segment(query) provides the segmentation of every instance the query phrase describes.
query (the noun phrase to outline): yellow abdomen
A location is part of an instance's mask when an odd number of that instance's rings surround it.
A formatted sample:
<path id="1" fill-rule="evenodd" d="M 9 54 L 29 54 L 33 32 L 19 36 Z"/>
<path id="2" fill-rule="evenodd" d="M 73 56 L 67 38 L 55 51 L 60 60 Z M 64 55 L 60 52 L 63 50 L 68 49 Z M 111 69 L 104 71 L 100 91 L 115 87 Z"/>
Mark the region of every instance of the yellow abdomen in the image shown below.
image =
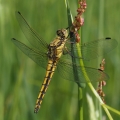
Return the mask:
<path id="1" fill-rule="evenodd" d="M 36 103 L 34 111 L 34 113 L 37 113 L 40 108 L 41 104 L 47 89 L 53 75 L 55 70 L 56 66 L 57 63 L 50 60 L 49 60 L 46 71 L 46 74 L 44 80 L 42 84 L 42 86 L 39 93 Z"/>

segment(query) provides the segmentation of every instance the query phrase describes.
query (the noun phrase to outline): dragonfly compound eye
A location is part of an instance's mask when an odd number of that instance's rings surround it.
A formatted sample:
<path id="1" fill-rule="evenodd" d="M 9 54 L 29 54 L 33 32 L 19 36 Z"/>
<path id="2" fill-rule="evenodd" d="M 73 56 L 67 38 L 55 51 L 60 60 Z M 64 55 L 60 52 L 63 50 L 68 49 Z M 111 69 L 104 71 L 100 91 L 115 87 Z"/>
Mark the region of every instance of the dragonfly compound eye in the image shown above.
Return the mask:
<path id="1" fill-rule="evenodd" d="M 62 31 L 63 30 L 57 30 L 57 35 L 61 37 L 62 36 L 64 35 Z"/>

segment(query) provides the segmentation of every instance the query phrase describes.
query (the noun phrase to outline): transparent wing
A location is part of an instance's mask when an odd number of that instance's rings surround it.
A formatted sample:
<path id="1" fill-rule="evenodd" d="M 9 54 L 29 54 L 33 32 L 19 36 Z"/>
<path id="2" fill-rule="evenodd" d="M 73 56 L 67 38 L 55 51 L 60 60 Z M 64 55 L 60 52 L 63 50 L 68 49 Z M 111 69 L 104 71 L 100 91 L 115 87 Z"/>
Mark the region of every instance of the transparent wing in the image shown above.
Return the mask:
<path id="1" fill-rule="evenodd" d="M 43 40 L 42 39 L 29 25 L 25 19 L 20 12 L 16 12 L 16 16 L 20 26 L 24 34 L 30 43 L 32 45 L 37 49 L 41 51 L 44 51 L 44 53 L 46 49 L 47 51 L 47 48 L 48 44 Z"/>
<path id="2" fill-rule="evenodd" d="M 93 68 L 89 67 L 81 66 L 74 64 L 73 64 L 69 61 L 60 60 L 58 64 L 57 71 L 58 69 L 58 73 L 61 74 L 59 75 L 65 79 L 80 83 L 91 82 L 89 81 L 97 82 L 103 80 L 107 80 L 109 78 L 107 74 L 104 72 L 98 69 Z M 85 75 L 86 76 L 90 79 L 86 81 Z M 74 76 L 73 68 L 76 74 L 76 76 Z"/>
<path id="3" fill-rule="evenodd" d="M 72 64 L 71 60 L 69 55 L 65 57 L 67 59 L 64 59 L 64 55 L 60 61 L 58 62 L 58 66 L 57 68 L 60 75 L 62 77 L 65 79 L 80 83 L 82 83 L 86 82 L 85 77 L 86 73 L 87 75 L 91 81 L 95 81 L 98 82 L 96 81 L 106 80 L 108 79 L 108 75 L 102 71 L 100 70 L 88 67 L 81 66 L 74 64 Z M 30 48 L 24 44 L 20 42 L 14 38 L 12 40 L 15 45 L 24 53 L 29 57 L 35 62 L 39 65 L 44 68 L 46 68 L 48 60 L 47 54 L 41 52 L 34 49 Z M 74 70 L 75 71 L 77 75 L 76 79 L 75 80 L 74 75 L 73 68 Z M 88 80 L 87 82 L 89 82 Z"/>
<path id="4" fill-rule="evenodd" d="M 12 38 L 12 42 L 25 54 L 35 62 L 39 65 L 44 68 L 46 68 L 48 59 L 47 56 L 47 54 L 41 52 L 34 49 L 30 48 L 24 44 L 20 42 L 14 38 Z"/>
<path id="5" fill-rule="evenodd" d="M 102 54 L 106 54 L 108 53 L 116 47 L 118 43 L 115 39 L 107 38 L 103 38 L 105 39 L 100 39 L 96 40 L 80 45 L 81 49 L 82 55 L 83 60 L 89 60 L 94 59 L 98 57 L 104 55 Z M 78 57 L 77 55 L 73 55 L 71 51 L 71 45 L 70 43 L 66 43 L 68 44 L 66 45 L 68 50 L 68 54 L 69 54 L 74 57 L 78 58 Z M 77 54 L 77 50 L 76 45 L 77 44 L 73 43 L 72 44 L 74 48 L 74 50 Z"/>

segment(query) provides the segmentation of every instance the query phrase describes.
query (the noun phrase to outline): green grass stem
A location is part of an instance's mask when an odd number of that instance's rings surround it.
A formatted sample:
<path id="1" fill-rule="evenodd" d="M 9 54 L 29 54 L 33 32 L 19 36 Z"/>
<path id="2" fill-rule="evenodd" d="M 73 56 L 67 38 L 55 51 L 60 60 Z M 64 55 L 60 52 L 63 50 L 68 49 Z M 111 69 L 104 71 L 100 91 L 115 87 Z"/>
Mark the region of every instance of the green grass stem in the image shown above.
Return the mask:
<path id="1" fill-rule="evenodd" d="M 83 120 L 83 96 L 82 89 L 83 88 L 79 87 L 79 83 L 78 86 L 78 110 L 79 118 L 78 116 L 79 120 Z M 68 0 L 65 0 L 66 8 L 67 8 L 68 22 L 69 28 L 71 26 L 73 21 L 72 16 L 69 5 Z M 73 70 L 75 78 L 76 79 L 78 79 L 77 75 L 78 77 L 76 69 L 75 67 L 75 70 L 73 65 Z M 75 41 L 75 40 L 74 36 L 72 39 L 71 37 L 71 41 Z M 74 59 L 72 59 L 73 63 L 76 63 L 76 60 Z M 72 49 L 71 49 L 73 53 L 74 56 L 75 52 L 74 54 L 74 48 Z M 70 47 L 72 48 L 72 46 Z"/>

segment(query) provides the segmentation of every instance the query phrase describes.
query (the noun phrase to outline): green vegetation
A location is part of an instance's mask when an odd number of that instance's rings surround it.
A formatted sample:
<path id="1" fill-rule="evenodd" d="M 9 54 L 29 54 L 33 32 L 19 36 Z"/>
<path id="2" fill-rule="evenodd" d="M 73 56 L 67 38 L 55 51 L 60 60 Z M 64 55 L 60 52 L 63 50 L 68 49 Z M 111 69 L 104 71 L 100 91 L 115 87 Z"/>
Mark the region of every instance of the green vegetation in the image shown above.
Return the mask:
<path id="1" fill-rule="evenodd" d="M 0 69 L 0 116 L 0 120 L 39 120 L 77 120 L 78 100 L 77 102 L 78 97 L 77 93 L 78 91 L 77 84 L 63 79 L 57 74 L 55 74 L 46 93 L 46 94 L 38 114 L 34 114 L 34 108 L 38 93 L 43 81 L 45 73 L 45 69 L 42 68 L 36 64 L 30 59 L 26 56 L 10 41 L 14 37 L 24 43 L 29 44 L 27 40 L 21 30 L 18 24 L 17 20 L 15 16 L 15 11 L 20 11 L 35 31 L 40 34 L 41 37 L 48 42 L 52 41 L 55 36 L 56 30 L 62 28 L 66 28 L 68 24 L 67 15 L 66 9 L 64 1 L 58 1 L 54 0 L 48 1 L 33 1 L 27 0 L 23 1 L 17 0 L 16 1 L 12 0 L 9 1 L 5 0 L 1 0 L 0 3 Z M 119 13 L 120 9 L 120 1 L 116 1 L 102 0 L 99 2 L 95 0 L 91 1 L 87 0 L 87 7 L 86 11 L 84 15 L 85 22 L 82 28 L 82 43 L 100 38 L 109 37 L 115 38 L 118 42 L 118 47 L 111 52 L 107 55 L 85 63 L 88 66 L 92 67 L 99 68 L 99 63 L 101 63 L 102 58 L 106 58 L 105 70 L 111 78 L 107 81 L 107 85 L 103 88 L 106 95 L 105 100 L 108 105 L 120 111 L 120 79 L 119 71 L 120 61 L 119 63 L 120 55 L 119 57 L 120 51 L 119 41 L 120 37 L 120 17 Z M 87 86 L 83 91 L 84 103 L 83 109 L 84 113 L 84 119 L 88 120 L 92 107 L 90 110 L 86 97 L 86 93 L 92 96 L 94 104 L 95 106 L 96 100 L 93 94 Z M 73 15 L 76 15 L 77 3 L 76 1 L 69 0 L 71 11 Z M 116 120 L 120 118 L 118 115 L 111 113 L 114 119 Z M 107 117 L 105 113 L 103 111 L 103 116 Z"/>

